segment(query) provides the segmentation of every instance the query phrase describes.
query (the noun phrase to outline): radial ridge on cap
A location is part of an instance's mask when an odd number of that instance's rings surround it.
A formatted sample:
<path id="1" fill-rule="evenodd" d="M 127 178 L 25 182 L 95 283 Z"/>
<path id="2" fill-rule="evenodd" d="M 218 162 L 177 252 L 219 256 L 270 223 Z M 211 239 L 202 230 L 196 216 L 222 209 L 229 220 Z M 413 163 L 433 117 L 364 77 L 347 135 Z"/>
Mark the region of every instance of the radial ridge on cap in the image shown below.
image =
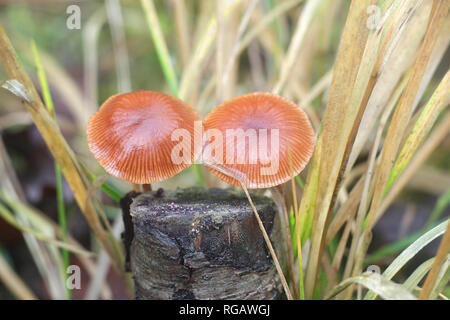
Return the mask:
<path id="1" fill-rule="evenodd" d="M 87 138 L 89 147 L 95 158 L 110 175 L 137 184 L 147 184 L 157 182 L 171 177 L 190 166 L 194 160 L 194 152 L 193 139 L 189 141 L 172 141 L 171 136 L 175 129 L 185 129 L 193 137 L 194 133 L 194 122 L 199 121 L 199 117 L 191 107 L 177 98 L 159 92 L 147 91 L 134 92 L 114 95 L 106 100 L 97 112 L 90 118 L 87 128 Z M 172 152 L 176 145 L 181 146 L 183 150 L 190 150 L 190 154 L 185 155 L 179 154 L 187 160 L 180 163 L 175 163 L 172 158 Z"/>
<path id="2" fill-rule="evenodd" d="M 309 161 L 312 155 L 315 141 L 314 132 L 307 115 L 298 106 L 284 98 L 270 93 L 252 93 L 229 100 L 215 108 L 206 118 L 203 123 L 205 133 L 210 129 L 216 129 L 220 131 L 224 140 L 221 159 L 215 158 L 215 166 L 222 170 L 217 170 L 210 166 L 209 170 L 226 183 L 238 186 L 242 185 L 234 178 L 240 178 L 248 188 L 266 188 L 281 184 L 300 173 Z M 255 152 L 251 163 L 250 153 L 251 149 L 250 144 L 250 138 L 245 138 L 245 145 L 238 145 L 236 137 L 233 142 L 226 138 L 228 129 L 234 130 L 241 129 L 245 132 L 252 128 L 257 135 L 258 145 L 257 160 L 255 164 Z M 259 142 L 264 131 L 259 129 L 267 129 L 267 154 L 270 160 L 269 164 L 261 158 Z M 272 129 L 278 129 L 279 148 L 277 153 L 275 148 L 271 149 L 271 137 L 277 133 Z M 271 174 L 262 174 L 261 169 L 270 167 L 271 163 L 278 163 L 278 167 L 267 171 Z M 230 150 L 234 149 L 232 161 L 227 161 L 227 143 Z M 242 156 L 245 151 L 245 162 L 238 163 L 238 155 Z M 221 172 L 226 170 L 230 175 Z M 207 140 L 203 148 L 209 144 Z"/>

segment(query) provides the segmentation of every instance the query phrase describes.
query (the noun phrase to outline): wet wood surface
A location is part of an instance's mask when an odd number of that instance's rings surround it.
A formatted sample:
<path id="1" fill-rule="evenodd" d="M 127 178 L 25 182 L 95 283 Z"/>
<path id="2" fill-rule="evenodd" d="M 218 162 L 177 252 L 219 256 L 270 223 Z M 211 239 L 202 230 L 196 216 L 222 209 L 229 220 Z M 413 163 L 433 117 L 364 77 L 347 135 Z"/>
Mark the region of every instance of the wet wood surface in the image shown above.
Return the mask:
<path id="1" fill-rule="evenodd" d="M 123 238 L 129 253 L 128 267 L 134 275 L 136 299 L 275 299 L 282 298 L 282 290 L 276 270 L 248 201 L 244 195 L 231 189 L 214 189 L 190 188 L 173 191 L 159 190 L 141 194 L 131 193 L 122 202 L 126 231 Z M 276 208 L 271 199 L 260 195 L 251 195 L 268 233 L 274 241 L 279 241 L 280 234 L 276 214 Z M 127 206 L 129 206 L 129 216 L 127 216 Z"/>

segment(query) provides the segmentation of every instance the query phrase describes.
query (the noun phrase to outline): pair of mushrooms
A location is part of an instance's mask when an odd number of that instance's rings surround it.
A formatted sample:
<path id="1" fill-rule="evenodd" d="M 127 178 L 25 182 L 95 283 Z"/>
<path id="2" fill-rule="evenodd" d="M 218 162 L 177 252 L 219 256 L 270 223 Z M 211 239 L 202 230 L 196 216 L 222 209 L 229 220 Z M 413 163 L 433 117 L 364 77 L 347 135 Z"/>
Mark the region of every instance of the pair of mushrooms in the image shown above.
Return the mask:
<path id="1" fill-rule="evenodd" d="M 87 138 L 90 149 L 96 159 L 104 168 L 111 175 L 135 184 L 149 184 L 170 178 L 191 165 L 198 156 L 195 152 L 194 139 L 184 139 L 180 142 L 173 139 L 172 134 L 176 129 L 180 129 L 194 137 L 195 122 L 200 120 L 194 110 L 184 102 L 176 98 L 162 93 L 149 91 L 134 92 L 114 95 L 105 101 L 97 113 L 92 116 L 87 126 Z M 261 174 L 261 168 L 267 166 L 267 157 L 263 161 L 261 153 L 254 153 L 250 148 L 249 143 L 233 145 L 234 158 L 245 155 L 245 161 L 226 161 L 224 152 L 222 158 L 215 162 L 203 162 L 217 177 L 229 184 L 241 186 L 241 181 L 248 188 L 267 188 L 282 184 L 301 172 L 308 162 L 312 154 L 314 146 L 314 131 L 305 113 L 293 103 L 279 96 L 268 93 L 252 93 L 229 100 L 215 108 L 202 123 L 203 131 L 214 130 L 225 137 L 228 129 L 242 129 L 245 133 L 249 128 L 261 139 L 261 132 L 271 132 L 276 128 L 278 136 L 278 152 L 269 156 L 276 159 L 278 166 L 276 172 L 269 174 Z M 190 152 L 188 160 L 181 163 L 174 163 L 171 152 L 180 145 Z M 263 138 L 270 144 L 271 139 L 267 135 Z M 202 142 L 202 151 L 208 146 Z M 251 151 L 253 161 L 249 161 Z M 225 149 L 226 144 L 220 148 Z"/>

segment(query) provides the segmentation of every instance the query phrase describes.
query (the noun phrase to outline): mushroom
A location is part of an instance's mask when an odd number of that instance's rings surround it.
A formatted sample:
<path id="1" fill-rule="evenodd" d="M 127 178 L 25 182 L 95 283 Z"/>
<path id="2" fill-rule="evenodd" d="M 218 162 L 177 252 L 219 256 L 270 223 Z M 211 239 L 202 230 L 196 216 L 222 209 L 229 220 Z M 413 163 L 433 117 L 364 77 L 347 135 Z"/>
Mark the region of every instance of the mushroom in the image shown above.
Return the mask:
<path id="1" fill-rule="evenodd" d="M 268 188 L 284 183 L 301 172 L 311 158 L 315 141 L 313 129 L 307 116 L 302 110 L 293 103 L 279 96 L 268 93 L 252 93 L 229 100 L 215 108 L 204 120 L 203 125 L 208 139 L 203 148 L 203 161 L 214 174 L 222 180 L 229 184 L 241 187 L 241 180 L 247 188 Z M 219 135 L 226 139 L 223 143 L 216 144 Z"/>
<path id="2" fill-rule="evenodd" d="M 162 93 L 149 91 L 138 91 L 134 92 L 114 95 L 105 101 L 97 113 L 90 118 L 87 128 L 87 138 L 89 147 L 95 158 L 109 174 L 116 177 L 135 184 L 148 184 L 164 180 L 173 176 L 191 165 L 194 160 L 194 148 L 191 139 L 178 142 L 173 140 L 172 133 L 177 129 L 183 129 L 193 136 L 194 132 L 194 123 L 200 119 L 192 108 L 177 98 Z M 177 144 L 183 150 L 187 150 L 191 153 L 183 156 L 188 160 L 178 163 L 173 161 L 172 152 Z"/>

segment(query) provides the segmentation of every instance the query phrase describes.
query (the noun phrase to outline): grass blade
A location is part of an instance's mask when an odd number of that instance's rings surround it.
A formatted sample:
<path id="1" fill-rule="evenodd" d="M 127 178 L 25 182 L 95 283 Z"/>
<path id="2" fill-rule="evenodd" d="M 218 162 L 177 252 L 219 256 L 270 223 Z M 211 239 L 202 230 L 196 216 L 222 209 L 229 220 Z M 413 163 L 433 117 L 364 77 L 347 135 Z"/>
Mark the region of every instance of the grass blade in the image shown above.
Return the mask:
<path id="1" fill-rule="evenodd" d="M 384 277 L 389 280 L 393 278 L 404 265 L 409 261 L 424 247 L 432 241 L 443 234 L 447 228 L 449 224 L 449 220 L 446 220 L 431 230 L 427 232 L 418 239 L 402 252 L 389 266 L 383 273 Z M 376 293 L 372 292 L 368 292 L 364 299 L 367 300 L 372 300 L 376 298 Z"/>
<path id="2" fill-rule="evenodd" d="M 324 235 L 327 223 L 329 210 L 345 150 L 346 140 L 351 130 L 356 115 L 355 104 L 350 108 L 349 104 L 352 96 L 353 88 L 357 78 L 360 64 L 364 54 L 365 46 L 369 33 L 369 29 L 360 27 L 366 20 L 366 9 L 372 2 L 368 0 L 351 3 L 334 70 L 329 96 L 322 127 L 310 165 L 311 174 L 317 175 L 317 182 L 308 181 L 305 190 L 306 195 L 309 183 L 317 189 L 310 199 L 304 204 L 305 200 L 303 198 L 299 216 L 305 215 L 307 207 L 311 205 L 310 201 L 316 201 L 313 224 L 314 231 L 311 236 L 311 249 L 307 266 L 305 288 L 306 298 L 312 298 L 318 273 Z M 319 149 L 323 149 L 323 154 L 327 154 L 327 162 L 324 158 L 319 159 L 316 155 Z"/>
<path id="3" fill-rule="evenodd" d="M 404 169 L 433 126 L 438 116 L 448 102 L 450 83 L 450 71 L 448 71 L 432 96 L 422 111 L 404 145 L 393 167 L 386 185 L 386 192 L 392 185 L 398 176 Z"/>
<path id="4" fill-rule="evenodd" d="M 226 170 L 212 163 L 205 162 L 204 165 L 208 166 L 239 181 L 248 199 L 258 223 L 258 225 L 262 233 L 267 246 L 275 265 L 288 300 L 292 300 L 293 298 L 279 262 L 276 254 L 274 250 L 269 237 L 266 231 L 263 223 L 260 217 L 248 191 L 243 180 L 228 170 Z"/>
<path id="5" fill-rule="evenodd" d="M 293 36 L 287 52 L 286 57 L 281 67 L 280 77 L 273 90 L 273 93 L 280 94 L 285 84 L 288 79 L 297 57 L 300 49 L 304 41 L 309 26 L 322 2 L 322 0 L 309 0 L 306 4 L 298 18 L 297 24 L 295 32 Z"/>
<path id="6" fill-rule="evenodd" d="M 4 206 L 0 204 L 0 215 L 3 219 L 14 227 L 21 231 L 32 235 L 37 238 L 37 239 L 52 245 L 59 248 L 79 254 L 86 256 L 92 256 L 93 254 L 68 243 L 61 241 L 49 236 L 41 231 L 36 231 L 33 227 L 29 227 L 25 226 L 15 218 L 13 214 Z M 44 223 L 40 223 L 40 229 L 50 230 Z M 29 217 L 31 216 L 27 210 L 20 211 L 20 213 Z M 16 205 L 16 204 L 9 202 L 11 204 Z M 3 195 L 2 197 L 3 201 L 4 199 Z M 34 223 L 36 226 L 36 221 Z"/>
<path id="7" fill-rule="evenodd" d="M 25 87 L 27 99 L 23 101 L 34 122 L 42 136 L 55 160 L 60 167 L 73 192 L 75 198 L 88 223 L 100 242 L 111 257 L 115 268 L 126 279 L 124 272 L 123 274 L 122 258 L 116 246 L 107 234 L 103 227 L 91 202 L 88 198 L 86 183 L 88 183 L 88 179 L 81 173 L 79 165 L 72 151 L 65 140 L 54 121 L 44 106 L 34 86 L 19 60 L 15 51 L 10 41 L 3 28 L 0 25 L 0 59 L 9 78 L 19 81 Z"/>
<path id="8" fill-rule="evenodd" d="M 419 296 L 420 300 L 428 299 L 432 293 L 433 289 L 439 282 L 439 270 L 443 269 L 442 272 L 444 275 L 448 266 L 448 259 L 444 266 L 447 255 L 450 251 L 450 224 L 447 220 L 447 229 L 442 240 L 434 261 L 431 269 L 427 277 L 422 290 Z M 441 274 L 441 279 L 443 276 Z"/>
<path id="9" fill-rule="evenodd" d="M 330 292 L 326 298 L 327 299 L 331 299 L 339 293 L 343 291 L 348 287 L 354 284 L 359 284 L 364 286 L 370 290 L 377 293 L 381 298 L 388 300 L 416 300 L 413 294 L 408 291 L 400 285 L 395 283 L 376 273 L 369 272 L 371 273 L 365 273 L 360 276 L 349 278 L 343 281 Z"/>
<path id="10" fill-rule="evenodd" d="M 435 258 L 431 258 L 424 262 L 418 267 L 416 269 L 407 279 L 403 284 L 403 287 L 409 291 L 413 291 L 414 290 L 429 271 Z"/>
<path id="11" fill-rule="evenodd" d="M 450 258 L 447 254 L 447 256 L 444 263 L 443 264 L 440 272 L 436 279 L 435 286 L 434 286 L 430 295 L 430 299 L 436 299 L 449 283 L 450 281 Z"/>
<path id="12" fill-rule="evenodd" d="M 380 64 L 379 69 L 375 76 L 377 80 L 368 99 L 366 108 L 362 117 L 349 157 L 346 170 L 347 173 L 354 165 L 375 126 L 377 121 L 391 98 L 395 93 L 396 88 L 402 80 L 402 75 L 406 73 L 413 63 L 426 29 L 425 25 L 431 9 L 431 1 L 407 1 L 395 1 L 399 8 L 399 14 L 392 13 L 394 22 L 391 26 L 391 41 L 384 47 L 384 55 Z M 407 46 L 408 50 L 404 50 Z"/>
<path id="13" fill-rule="evenodd" d="M 383 147 L 379 169 L 377 173 L 376 183 L 371 206 L 369 211 L 367 226 L 370 230 L 373 226 L 375 219 L 375 214 L 385 192 L 385 188 L 398 151 L 402 136 L 404 134 L 411 112 L 418 88 L 419 88 L 421 80 L 426 70 L 427 65 L 433 49 L 441 29 L 445 22 L 450 2 L 435 0 L 431 11 L 426 34 L 413 69 L 412 74 L 401 97 L 388 129 L 385 140 L 390 142 Z"/>
<path id="14" fill-rule="evenodd" d="M 161 28 L 156 10 L 154 6 L 153 0 L 141 0 L 141 4 L 145 13 L 146 19 L 155 47 L 160 63 L 162 69 L 167 82 L 169 86 L 171 92 L 174 96 L 178 96 L 178 83 L 175 71 L 171 62 L 171 60 L 163 34 Z"/>
<path id="15" fill-rule="evenodd" d="M 34 294 L 8 264 L 8 263 L 3 257 L 0 253 L 0 279 L 16 298 L 23 300 L 35 300 L 37 299 Z"/>
<path id="16" fill-rule="evenodd" d="M 35 41 L 33 39 L 31 45 L 35 60 L 35 64 L 37 71 L 42 93 L 44 98 L 44 103 L 55 121 L 56 123 L 56 115 L 52 98 L 46 76 Z M 68 230 L 67 231 L 66 213 L 63 195 L 63 190 L 61 169 L 56 162 L 54 165 L 55 170 L 56 186 L 57 209 L 58 215 L 58 219 L 62 233 L 62 240 L 66 243 Z M 64 279 L 66 282 L 68 275 L 66 271 L 69 265 L 69 254 L 68 250 L 62 249 L 63 263 L 63 271 Z M 71 290 L 66 287 L 67 293 L 67 298 L 71 299 Z"/>

